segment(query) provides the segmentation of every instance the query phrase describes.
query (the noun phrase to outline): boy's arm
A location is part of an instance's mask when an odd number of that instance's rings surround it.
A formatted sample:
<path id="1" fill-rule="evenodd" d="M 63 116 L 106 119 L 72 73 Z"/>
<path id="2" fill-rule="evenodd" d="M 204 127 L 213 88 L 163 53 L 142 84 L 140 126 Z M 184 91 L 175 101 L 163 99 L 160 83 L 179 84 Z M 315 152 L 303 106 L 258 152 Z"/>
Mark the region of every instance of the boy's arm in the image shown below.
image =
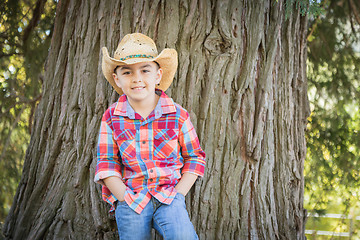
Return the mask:
<path id="1" fill-rule="evenodd" d="M 113 176 L 103 179 L 104 182 L 106 186 L 116 198 L 120 201 L 124 201 L 124 197 L 125 193 L 127 187 L 126 186 L 120 178 L 115 176 Z"/>
<path id="2" fill-rule="evenodd" d="M 201 149 L 197 135 L 192 123 L 191 122 L 188 114 L 186 111 L 186 116 L 179 133 L 179 142 L 181 149 L 181 154 L 184 160 L 184 165 L 181 170 L 182 176 L 179 182 L 175 187 L 177 191 L 185 196 L 191 188 L 199 176 L 201 177 L 204 175 L 205 159 L 205 152 Z"/>
<path id="3" fill-rule="evenodd" d="M 94 181 L 101 184 L 105 184 L 104 179 L 111 177 L 116 177 L 122 181 L 121 170 L 121 163 L 120 163 L 118 146 L 113 138 L 113 132 L 107 123 L 108 116 L 109 114 L 107 110 L 103 116 L 101 123 L 98 140 L 97 151 L 97 161 L 96 170 L 95 174 Z"/>
<path id="4" fill-rule="evenodd" d="M 183 174 L 179 182 L 175 187 L 175 188 L 177 191 L 179 193 L 185 196 L 189 191 L 195 182 L 198 177 L 199 176 L 191 173 L 186 172 L 186 173 Z"/>

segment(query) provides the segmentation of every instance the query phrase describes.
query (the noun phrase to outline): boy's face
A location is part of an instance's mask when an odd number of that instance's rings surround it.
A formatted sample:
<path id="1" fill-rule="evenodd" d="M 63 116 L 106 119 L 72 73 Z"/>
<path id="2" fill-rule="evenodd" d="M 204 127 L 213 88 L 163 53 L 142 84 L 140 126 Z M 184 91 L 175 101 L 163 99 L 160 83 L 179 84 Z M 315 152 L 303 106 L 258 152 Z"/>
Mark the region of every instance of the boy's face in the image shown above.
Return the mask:
<path id="1" fill-rule="evenodd" d="M 144 63 L 139 63 L 128 65 L 118 67 L 113 75 L 114 80 L 118 87 L 120 87 L 130 102 L 135 102 L 139 103 L 141 102 L 145 103 L 154 99 L 155 93 L 155 88 L 156 84 L 160 83 L 162 75 L 162 69 L 154 62 L 142 62 Z"/>

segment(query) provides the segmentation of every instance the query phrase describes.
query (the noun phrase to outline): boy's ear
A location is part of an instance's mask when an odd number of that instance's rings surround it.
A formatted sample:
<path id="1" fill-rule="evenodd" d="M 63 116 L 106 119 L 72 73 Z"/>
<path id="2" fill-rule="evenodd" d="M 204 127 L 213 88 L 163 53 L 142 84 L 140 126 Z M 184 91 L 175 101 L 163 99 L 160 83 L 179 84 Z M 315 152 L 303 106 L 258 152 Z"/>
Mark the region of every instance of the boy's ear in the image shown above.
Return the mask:
<path id="1" fill-rule="evenodd" d="M 121 88 L 121 86 L 119 84 L 119 80 L 117 74 L 113 73 L 112 74 L 114 81 L 119 88 Z"/>
<path id="2" fill-rule="evenodd" d="M 156 84 L 159 84 L 161 80 L 163 72 L 163 71 L 160 67 L 157 72 L 157 75 Z"/>
<path id="3" fill-rule="evenodd" d="M 113 78 L 115 81 L 118 80 L 117 74 L 113 73 L 112 74 Z"/>

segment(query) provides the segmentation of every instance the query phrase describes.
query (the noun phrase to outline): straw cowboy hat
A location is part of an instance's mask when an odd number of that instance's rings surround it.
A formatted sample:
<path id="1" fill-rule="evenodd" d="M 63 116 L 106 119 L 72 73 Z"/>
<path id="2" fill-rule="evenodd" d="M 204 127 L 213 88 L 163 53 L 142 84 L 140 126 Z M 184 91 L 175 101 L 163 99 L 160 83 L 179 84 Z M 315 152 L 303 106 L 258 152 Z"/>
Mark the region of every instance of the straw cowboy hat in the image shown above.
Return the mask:
<path id="1" fill-rule="evenodd" d="M 177 53 L 175 49 L 164 49 L 159 55 L 156 46 L 153 40 L 145 35 L 140 33 L 134 33 L 132 34 L 128 34 L 122 39 L 117 48 L 114 55 L 114 58 L 110 57 L 106 47 L 102 48 L 103 55 L 102 62 L 102 70 L 104 75 L 107 80 L 121 96 L 123 92 L 116 84 L 113 78 L 114 69 L 118 66 L 126 65 L 144 62 L 156 61 L 164 71 L 158 88 L 164 91 L 168 89 L 172 82 L 178 65 Z"/>

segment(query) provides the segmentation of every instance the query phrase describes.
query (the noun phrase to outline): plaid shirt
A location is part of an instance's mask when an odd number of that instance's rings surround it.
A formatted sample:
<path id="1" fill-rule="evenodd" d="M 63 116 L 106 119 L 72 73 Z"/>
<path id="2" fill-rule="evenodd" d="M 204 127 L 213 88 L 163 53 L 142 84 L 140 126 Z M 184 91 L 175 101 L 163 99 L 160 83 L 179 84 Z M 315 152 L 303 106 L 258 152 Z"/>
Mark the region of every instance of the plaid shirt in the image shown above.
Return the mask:
<path id="1" fill-rule="evenodd" d="M 140 214 L 150 200 L 152 196 L 165 204 L 171 204 L 177 192 L 174 187 L 179 181 L 183 173 L 188 172 L 202 177 L 204 173 L 205 161 L 205 153 L 200 147 L 198 138 L 187 111 L 170 98 L 162 90 L 157 90 L 157 94 L 161 96 L 155 108 L 145 120 L 131 108 L 125 95 L 120 96 L 119 100 L 108 108 L 103 115 L 100 128 L 97 151 L 97 163 L 94 182 L 102 184 L 102 198 L 112 205 L 110 212 L 114 212 L 114 204 L 117 199 L 104 184 L 102 179 L 112 176 L 120 177 L 127 187 L 125 194 L 125 201 L 134 211 Z"/>

